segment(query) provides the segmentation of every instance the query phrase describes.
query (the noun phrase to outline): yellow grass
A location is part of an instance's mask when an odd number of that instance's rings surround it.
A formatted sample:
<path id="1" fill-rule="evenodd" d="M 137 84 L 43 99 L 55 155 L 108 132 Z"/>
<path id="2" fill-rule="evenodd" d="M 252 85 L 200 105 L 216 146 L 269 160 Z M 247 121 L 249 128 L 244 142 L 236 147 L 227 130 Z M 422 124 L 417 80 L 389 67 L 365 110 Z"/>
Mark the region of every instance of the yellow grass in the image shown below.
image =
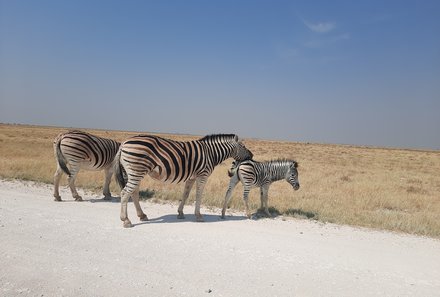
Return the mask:
<path id="1" fill-rule="evenodd" d="M 279 182 L 272 185 L 269 193 L 269 203 L 273 212 L 321 221 L 390 230 L 435 237 L 440 237 L 440 151 L 422 151 L 299 143 L 246 139 L 245 144 L 254 154 L 254 159 L 262 161 L 277 158 L 292 158 L 300 162 L 299 173 L 301 190 L 294 192 L 286 182 Z M 69 130 L 63 128 L 0 124 L 0 177 L 39 181 L 51 184 L 56 166 L 53 154 L 52 142 L 57 134 Z M 229 160 L 218 166 L 208 181 L 202 203 L 206 206 L 221 207 L 229 181 L 227 172 L 232 160 Z M 142 181 L 141 190 L 154 191 L 153 199 L 178 201 L 183 191 L 183 184 L 174 185 L 164 184 L 147 177 Z M 77 181 L 77 187 L 102 192 L 103 172 L 80 171 Z M 129 136 L 139 134 L 140 132 L 88 130 L 85 131 L 98 135 L 122 141 Z M 231 207 L 243 211 L 242 186 L 238 185 L 234 191 Z M 259 190 L 253 189 L 250 196 L 250 206 L 255 212 L 259 206 Z M 160 135 L 177 140 L 191 140 L 199 136 L 175 135 Z M 111 186 L 113 195 L 119 196 L 119 190 L 113 180 Z M 185 212 L 194 212 L 193 206 L 186 206 Z M 195 193 L 191 193 L 189 201 L 193 201 Z M 66 178 L 61 182 L 66 186 Z"/>

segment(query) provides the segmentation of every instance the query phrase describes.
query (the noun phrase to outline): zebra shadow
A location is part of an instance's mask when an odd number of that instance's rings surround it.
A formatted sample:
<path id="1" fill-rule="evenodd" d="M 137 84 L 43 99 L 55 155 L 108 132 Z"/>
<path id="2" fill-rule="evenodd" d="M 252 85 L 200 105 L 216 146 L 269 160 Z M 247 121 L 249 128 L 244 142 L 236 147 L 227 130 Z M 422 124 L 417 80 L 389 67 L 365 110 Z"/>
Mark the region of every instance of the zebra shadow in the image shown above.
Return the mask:
<path id="1" fill-rule="evenodd" d="M 107 202 L 118 203 L 121 201 L 121 197 L 119 196 L 113 196 L 105 200 L 105 197 L 99 198 L 94 198 L 86 200 L 83 201 L 88 201 L 92 203 L 99 202 Z M 146 201 L 154 197 L 156 191 L 147 189 L 145 190 L 143 190 L 139 191 L 139 197 L 140 201 Z M 129 201 L 130 202 L 132 202 L 132 198 L 130 196 Z"/>
<path id="2" fill-rule="evenodd" d="M 93 198 L 87 199 L 83 199 L 83 201 L 93 203 L 103 203 L 101 202 L 110 203 L 120 203 L 120 196 L 115 196 L 117 197 L 112 196 L 112 197 Z"/>
<path id="3" fill-rule="evenodd" d="M 83 201 L 93 203 L 107 202 L 114 203 L 118 203 L 122 200 L 120 196 L 112 196 L 110 197 L 106 197 L 96 198 L 98 197 L 92 198 L 83 198 Z M 140 201 L 146 201 L 154 197 L 156 191 L 147 189 L 145 190 L 140 190 L 139 195 Z M 132 198 L 130 197 L 128 202 L 132 202 Z"/>
<path id="4" fill-rule="evenodd" d="M 301 209 L 291 208 L 290 208 L 283 212 L 279 211 L 277 208 L 273 207 L 269 207 L 269 211 L 271 215 L 271 217 L 267 217 L 266 212 L 265 214 L 264 209 L 258 209 L 258 211 L 257 212 L 252 214 L 252 219 L 259 220 L 257 219 L 268 218 L 275 218 L 279 216 L 284 216 L 297 218 L 301 219 L 305 219 L 318 220 L 318 213 L 309 211 L 305 211 Z"/>
<path id="5" fill-rule="evenodd" d="M 107 203 L 119 203 L 120 201 L 120 197 L 112 197 L 108 198 L 104 197 L 100 198 L 96 197 L 92 198 L 89 198 L 82 196 L 82 200 L 78 201 L 73 198 L 69 197 L 68 198 L 64 198 L 60 201 L 57 202 L 68 203 L 79 203 L 83 202 L 96 203 L 106 202 Z"/>
<path id="6" fill-rule="evenodd" d="M 197 223 L 195 214 L 185 214 L 185 219 L 178 219 L 176 214 L 169 214 L 154 218 L 150 218 L 149 221 L 134 223 L 133 222 L 133 226 L 148 224 L 163 224 L 184 223 Z M 249 219 L 245 216 L 232 216 L 225 219 L 220 219 L 220 215 L 210 214 L 203 214 L 204 221 L 199 223 L 220 223 L 230 221 L 240 221 Z"/>

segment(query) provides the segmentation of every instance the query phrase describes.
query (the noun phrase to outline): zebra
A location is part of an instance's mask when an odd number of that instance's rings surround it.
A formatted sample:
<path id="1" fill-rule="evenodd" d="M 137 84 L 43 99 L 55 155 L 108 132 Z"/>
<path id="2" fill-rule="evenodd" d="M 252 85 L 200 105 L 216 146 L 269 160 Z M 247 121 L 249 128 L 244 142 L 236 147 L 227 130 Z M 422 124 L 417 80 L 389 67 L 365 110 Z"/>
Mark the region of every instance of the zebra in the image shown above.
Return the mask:
<path id="1" fill-rule="evenodd" d="M 293 160 L 281 159 L 263 162 L 258 162 L 253 160 L 249 160 L 242 162 L 233 162 L 231 169 L 228 171 L 228 175 L 231 177 L 229 186 L 226 193 L 221 218 L 224 219 L 227 206 L 229 204 L 234 187 L 241 181 L 244 188 L 243 198 L 245 203 L 247 215 L 249 219 L 251 216 L 248 203 L 248 196 L 251 188 L 256 187 L 260 187 L 260 192 L 261 208 L 263 208 L 267 216 L 271 216 L 268 209 L 268 192 L 270 185 L 274 182 L 284 179 L 292 186 L 295 191 L 299 189 L 300 186 L 298 178 L 298 163 Z"/>
<path id="2" fill-rule="evenodd" d="M 111 198 L 109 186 L 113 172 L 113 168 L 112 163 L 120 145 L 119 142 L 109 139 L 103 138 L 81 131 L 73 130 L 65 133 L 61 133 L 54 139 L 54 151 L 57 167 L 54 177 L 54 193 L 55 201 L 62 201 L 59 192 L 59 183 L 63 173 L 68 174 L 68 183 L 73 197 L 77 201 L 82 201 L 82 197 L 78 193 L 75 186 L 75 179 L 80 169 L 93 170 L 105 170 L 105 180 L 103 192 L 105 199 Z"/>
<path id="3" fill-rule="evenodd" d="M 138 216 L 142 222 L 149 220 L 139 205 L 139 185 L 144 176 L 148 175 L 157 180 L 168 183 L 176 183 L 185 182 L 182 199 L 178 208 L 178 219 L 184 219 L 183 209 L 192 187 L 196 181 L 196 194 L 195 215 L 198 222 L 204 221 L 200 211 L 201 199 L 205 185 L 215 166 L 231 157 L 238 161 L 250 159 L 254 156 L 238 138 L 236 134 L 215 134 L 206 136 L 197 140 L 185 142 L 167 139 L 152 135 L 140 135 L 130 138 L 123 142 L 115 158 L 114 166 L 115 177 L 121 188 L 121 208 L 120 217 L 124 227 L 133 227 L 127 215 L 127 203 L 130 196 L 132 197 Z"/>

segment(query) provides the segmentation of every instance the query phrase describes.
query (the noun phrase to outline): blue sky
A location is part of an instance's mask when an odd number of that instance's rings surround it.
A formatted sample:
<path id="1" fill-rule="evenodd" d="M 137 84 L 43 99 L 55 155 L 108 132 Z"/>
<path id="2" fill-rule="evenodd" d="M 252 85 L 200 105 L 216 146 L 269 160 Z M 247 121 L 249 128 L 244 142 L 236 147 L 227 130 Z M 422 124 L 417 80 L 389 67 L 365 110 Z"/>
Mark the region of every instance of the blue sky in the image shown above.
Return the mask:
<path id="1" fill-rule="evenodd" d="M 235 133 L 243 137 L 308 142 L 350 144 L 395 147 L 440 149 L 440 1 L 176 1 L 0 1 L 0 122 L 77 127 L 192 134 Z"/>

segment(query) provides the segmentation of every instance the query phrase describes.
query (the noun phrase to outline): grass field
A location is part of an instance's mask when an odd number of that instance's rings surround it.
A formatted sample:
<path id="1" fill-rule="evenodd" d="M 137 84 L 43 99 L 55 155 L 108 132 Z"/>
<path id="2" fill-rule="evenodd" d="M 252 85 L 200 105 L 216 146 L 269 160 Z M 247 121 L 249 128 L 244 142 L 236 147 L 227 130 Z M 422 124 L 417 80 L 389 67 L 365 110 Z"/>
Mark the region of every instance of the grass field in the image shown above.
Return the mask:
<path id="1" fill-rule="evenodd" d="M 254 154 L 254 159 L 261 161 L 277 158 L 291 158 L 300 162 L 299 173 L 301 189 L 295 193 L 287 182 L 279 182 L 272 185 L 269 192 L 269 202 L 272 212 L 307 219 L 403 232 L 440 238 L 440 151 L 423 151 L 299 143 L 245 139 L 245 144 Z M 52 142 L 57 134 L 69 130 L 64 128 L 0 124 L 0 177 L 52 183 L 56 166 L 53 154 Z M 208 181 L 202 202 L 203 206 L 221 207 L 229 181 L 227 171 L 233 159 L 218 166 Z M 179 200 L 183 190 L 183 184 L 174 185 L 164 184 L 146 177 L 141 184 L 141 190 L 145 190 L 157 200 Z M 80 171 L 76 187 L 101 192 L 103 183 L 103 172 L 94 172 Z M 97 135 L 122 141 L 129 136 L 139 134 L 140 132 L 109 131 L 82 129 Z M 244 209 L 242 198 L 242 186 L 238 185 L 233 195 L 231 207 L 240 210 Z M 259 206 L 259 189 L 251 190 L 250 206 L 255 212 Z M 192 140 L 200 136 L 180 135 L 160 135 L 177 140 Z M 113 180 L 110 187 L 114 196 L 119 196 L 119 190 Z M 185 213 L 194 212 L 193 206 L 186 206 Z M 193 201 L 196 193 L 191 193 L 189 201 Z M 62 180 L 62 185 L 67 185 L 65 176 Z"/>

